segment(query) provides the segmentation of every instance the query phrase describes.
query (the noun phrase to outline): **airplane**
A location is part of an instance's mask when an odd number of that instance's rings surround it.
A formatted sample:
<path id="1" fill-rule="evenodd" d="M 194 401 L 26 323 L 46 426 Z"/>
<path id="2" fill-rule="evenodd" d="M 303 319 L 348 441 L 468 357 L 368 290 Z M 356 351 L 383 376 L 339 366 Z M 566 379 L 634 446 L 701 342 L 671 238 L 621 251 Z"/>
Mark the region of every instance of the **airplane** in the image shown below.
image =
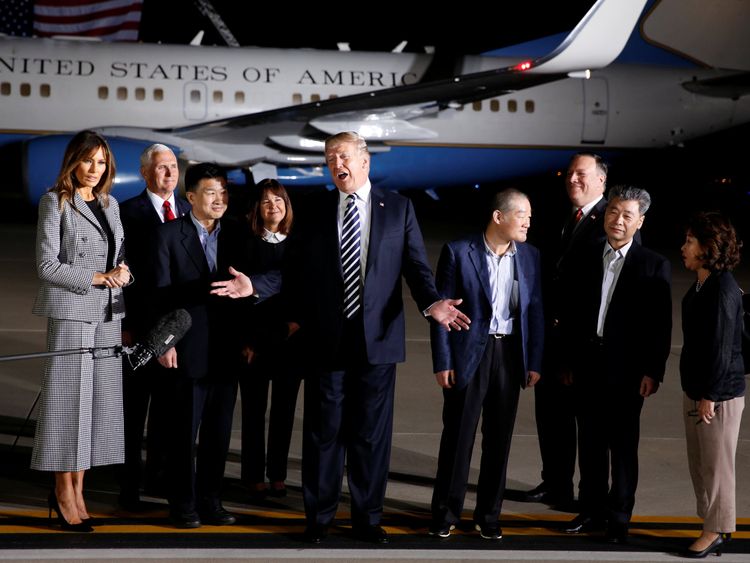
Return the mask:
<path id="1" fill-rule="evenodd" d="M 747 74 L 750 58 L 745 31 L 750 13 L 747 3 L 713 0 L 709 11 L 702 0 L 598 0 L 568 36 L 554 36 L 485 54 L 446 62 L 438 54 L 392 53 L 110 43 L 66 39 L 0 37 L 0 143 L 20 153 L 23 196 L 33 203 L 52 185 L 65 146 L 73 132 L 92 127 L 109 137 L 117 163 L 116 196 L 122 200 L 137 194 L 145 186 L 139 174 L 139 154 L 153 141 L 171 145 L 182 162 L 211 161 L 247 172 L 253 178 L 276 177 L 287 186 L 333 186 L 324 163 L 323 138 L 343 130 L 357 131 L 367 139 L 373 161 L 371 180 L 385 189 L 422 189 L 433 195 L 436 187 L 461 184 L 475 185 L 562 167 L 575 151 L 666 147 L 750 121 Z M 635 64 L 644 54 L 657 63 Z"/>

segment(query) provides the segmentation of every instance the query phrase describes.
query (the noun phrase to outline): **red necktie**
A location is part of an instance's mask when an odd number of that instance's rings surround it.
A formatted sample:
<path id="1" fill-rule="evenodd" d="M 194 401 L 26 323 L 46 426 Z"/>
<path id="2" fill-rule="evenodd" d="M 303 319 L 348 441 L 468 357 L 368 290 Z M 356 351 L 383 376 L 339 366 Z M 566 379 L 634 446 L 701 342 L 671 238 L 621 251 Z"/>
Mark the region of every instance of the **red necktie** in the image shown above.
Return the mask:
<path id="1" fill-rule="evenodd" d="M 576 212 L 574 219 L 576 224 L 580 221 L 583 215 L 583 211 L 582 208 L 578 208 L 578 209 Z"/>
<path id="2" fill-rule="evenodd" d="M 172 210 L 171 205 L 169 201 L 164 201 L 163 206 L 163 210 L 165 222 L 167 222 L 175 219 L 176 218 Z"/>

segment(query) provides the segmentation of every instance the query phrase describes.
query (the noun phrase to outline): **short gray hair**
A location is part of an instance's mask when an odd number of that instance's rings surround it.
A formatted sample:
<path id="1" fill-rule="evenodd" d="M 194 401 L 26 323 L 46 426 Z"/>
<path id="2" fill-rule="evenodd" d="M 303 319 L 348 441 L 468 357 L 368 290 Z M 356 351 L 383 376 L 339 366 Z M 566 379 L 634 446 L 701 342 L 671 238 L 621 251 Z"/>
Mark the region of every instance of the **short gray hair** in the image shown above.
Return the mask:
<path id="1" fill-rule="evenodd" d="M 155 143 L 146 148 L 142 153 L 140 157 L 140 166 L 144 168 L 150 165 L 153 159 L 153 155 L 158 153 L 165 152 L 169 152 L 174 154 L 171 148 L 163 144 L 159 143 Z"/>
<path id="2" fill-rule="evenodd" d="M 518 198 L 520 198 L 528 200 L 528 196 L 519 190 L 514 188 L 507 188 L 507 189 L 497 192 L 493 198 L 490 213 L 491 215 L 496 210 L 507 213 L 513 210 L 513 201 Z"/>
<path id="3" fill-rule="evenodd" d="M 325 150 L 327 151 L 331 148 L 346 143 L 355 143 L 359 152 L 369 153 L 365 139 L 356 132 L 352 131 L 338 133 L 327 138 L 325 142 Z"/>
<path id="4" fill-rule="evenodd" d="M 651 197 L 646 190 L 632 186 L 622 185 L 612 187 L 608 195 L 610 201 L 616 198 L 626 201 L 638 201 L 639 211 L 641 216 L 645 215 L 651 204 Z"/>

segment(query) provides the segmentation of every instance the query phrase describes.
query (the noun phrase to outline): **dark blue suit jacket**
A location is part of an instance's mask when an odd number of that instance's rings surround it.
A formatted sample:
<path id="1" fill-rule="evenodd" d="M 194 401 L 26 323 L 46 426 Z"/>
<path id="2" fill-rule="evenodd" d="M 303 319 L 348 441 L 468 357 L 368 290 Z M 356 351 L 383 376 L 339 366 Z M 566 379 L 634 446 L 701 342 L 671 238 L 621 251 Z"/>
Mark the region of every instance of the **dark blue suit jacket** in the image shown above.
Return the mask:
<path id="1" fill-rule="evenodd" d="M 188 377 L 199 378 L 211 374 L 217 374 L 238 361 L 244 334 L 238 327 L 245 312 L 243 303 L 210 294 L 211 281 L 228 279 L 228 267 L 232 266 L 241 271 L 247 271 L 248 261 L 246 239 L 246 229 L 227 218 L 222 219 L 218 240 L 217 267 L 216 272 L 211 273 L 195 226 L 188 215 L 162 225 L 156 232 L 155 280 L 159 299 L 158 308 L 160 313 L 167 313 L 179 308 L 185 309 L 191 316 L 192 326 L 177 345 L 179 370 Z M 258 293 L 265 296 L 271 296 L 279 290 L 280 277 L 277 271 L 263 276 L 253 276 L 253 283 Z"/>
<path id="2" fill-rule="evenodd" d="M 123 323 L 123 329 L 133 331 L 138 339 L 153 326 L 154 320 L 153 308 L 154 270 L 152 262 L 156 230 L 161 227 L 162 221 L 152 204 L 146 189 L 138 195 L 123 202 L 120 206 L 121 221 L 125 232 L 125 258 L 136 282 L 124 288 L 127 316 Z M 180 217 L 189 213 L 191 206 L 187 200 L 175 194 L 176 209 L 175 216 Z"/>
<path id="3" fill-rule="evenodd" d="M 443 248 L 438 265 L 437 276 L 438 289 L 442 295 L 463 299 L 460 309 L 469 316 L 472 322 L 469 330 L 449 331 L 438 325 L 431 325 L 431 340 L 434 372 L 454 369 L 457 389 L 465 387 L 477 371 L 488 339 L 492 312 L 489 277 L 486 261 L 483 233 L 448 243 Z M 541 372 L 544 331 L 539 253 L 535 247 L 524 243 L 516 243 L 517 252 L 514 259 L 515 273 L 519 290 L 519 314 L 516 328 L 519 332 L 523 351 L 523 372 L 518 374 L 520 385 L 525 386 L 527 371 Z"/>
<path id="4" fill-rule="evenodd" d="M 405 361 L 404 318 L 401 277 L 404 277 L 419 308 L 423 310 L 440 299 L 427 258 L 422 237 L 411 201 L 403 196 L 373 187 L 371 191 L 371 212 L 370 233 L 362 304 L 365 344 L 369 364 L 390 364 Z M 339 198 L 339 190 L 333 190 L 306 206 L 307 212 L 296 228 L 295 240 L 288 254 L 293 272 L 285 277 L 285 285 L 292 297 L 291 317 L 306 329 L 317 360 L 325 367 L 335 362 L 344 322 L 343 307 L 343 287 L 337 217 Z"/>

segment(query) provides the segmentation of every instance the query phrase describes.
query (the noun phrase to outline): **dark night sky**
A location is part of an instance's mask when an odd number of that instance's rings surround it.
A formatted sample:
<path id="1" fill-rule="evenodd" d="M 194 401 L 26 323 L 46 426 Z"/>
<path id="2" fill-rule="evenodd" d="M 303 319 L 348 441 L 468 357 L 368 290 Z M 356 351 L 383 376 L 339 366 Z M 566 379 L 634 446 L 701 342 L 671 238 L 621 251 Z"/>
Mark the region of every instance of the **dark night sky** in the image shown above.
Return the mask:
<path id="1" fill-rule="evenodd" d="M 437 9 L 438 2 L 358 2 L 330 3 L 316 2 L 288 4 L 284 2 L 252 2 L 237 0 L 213 0 L 213 5 L 241 45 L 272 47 L 305 47 L 336 49 L 336 42 L 349 42 L 353 50 L 390 50 L 402 40 L 410 41 L 407 50 L 421 51 L 424 45 L 432 45 L 444 52 L 477 53 L 547 35 L 571 30 L 593 4 L 593 0 L 567 0 L 553 3 L 536 0 L 521 0 L 487 3 L 456 3 L 457 7 L 450 9 Z M 205 32 L 203 45 L 224 45 L 223 41 L 210 22 L 190 0 L 145 0 L 141 29 L 141 41 L 186 44 L 202 28 Z"/>

